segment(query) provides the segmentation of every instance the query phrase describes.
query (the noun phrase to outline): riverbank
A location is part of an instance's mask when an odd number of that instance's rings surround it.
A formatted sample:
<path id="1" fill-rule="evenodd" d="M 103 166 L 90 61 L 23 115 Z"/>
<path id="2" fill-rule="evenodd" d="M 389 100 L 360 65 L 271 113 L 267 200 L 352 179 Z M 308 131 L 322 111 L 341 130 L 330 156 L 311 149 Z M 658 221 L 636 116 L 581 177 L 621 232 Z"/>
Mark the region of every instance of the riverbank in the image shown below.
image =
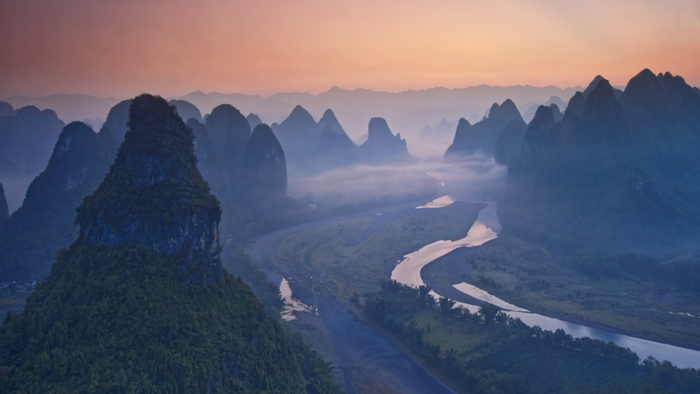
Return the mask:
<path id="1" fill-rule="evenodd" d="M 443 281 L 436 278 L 437 275 L 442 268 L 441 264 L 452 259 L 462 261 L 476 255 L 480 252 L 479 247 L 471 248 L 465 248 L 456 249 L 456 250 L 425 266 L 421 272 L 424 283 L 429 286 L 437 293 L 445 296 L 456 301 L 472 305 L 481 305 L 485 302 L 468 295 L 456 289 L 451 284 L 447 284 Z M 588 320 L 583 320 L 572 316 L 543 309 L 535 305 L 526 304 L 515 304 L 522 308 L 526 309 L 532 313 L 575 324 L 609 332 L 678 347 L 700 351 L 700 345 L 690 345 L 670 340 L 637 333 L 620 328 Z M 468 275 L 464 277 L 460 276 L 457 283 L 464 282 L 471 284 L 475 286 L 481 286 L 475 281 L 470 280 Z M 500 298 L 500 296 L 497 291 L 493 291 L 490 293 Z M 515 302 L 506 298 L 501 298 L 508 302 Z"/>

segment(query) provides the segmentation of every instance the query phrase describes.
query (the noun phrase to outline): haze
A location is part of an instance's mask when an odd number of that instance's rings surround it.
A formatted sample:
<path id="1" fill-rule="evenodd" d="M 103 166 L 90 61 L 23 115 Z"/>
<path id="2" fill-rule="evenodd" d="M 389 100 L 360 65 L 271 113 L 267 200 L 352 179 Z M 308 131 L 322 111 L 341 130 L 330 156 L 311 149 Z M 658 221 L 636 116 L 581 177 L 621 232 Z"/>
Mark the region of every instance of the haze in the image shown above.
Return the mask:
<path id="1" fill-rule="evenodd" d="M 99 96 L 128 97 L 146 91 L 167 96 L 182 95 L 195 90 L 263 94 L 285 91 L 323 92 L 333 86 L 393 91 L 441 86 L 452 88 L 483 84 L 506 86 L 519 84 L 568 86 L 585 85 L 594 75 L 603 74 L 614 84 L 623 84 L 643 67 L 683 75 L 692 86 L 700 85 L 700 1 L 645 0 L 569 2 L 542 0 L 503 2 L 397 0 L 344 2 L 335 0 L 269 1 L 142 1 L 98 2 L 81 0 L 53 1 L 42 0 L 12 1 L 1 2 L 0 29 L 5 56 L 0 58 L 0 97 L 19 95 L 39 96 L 60 93 L 84 93 Z"/>

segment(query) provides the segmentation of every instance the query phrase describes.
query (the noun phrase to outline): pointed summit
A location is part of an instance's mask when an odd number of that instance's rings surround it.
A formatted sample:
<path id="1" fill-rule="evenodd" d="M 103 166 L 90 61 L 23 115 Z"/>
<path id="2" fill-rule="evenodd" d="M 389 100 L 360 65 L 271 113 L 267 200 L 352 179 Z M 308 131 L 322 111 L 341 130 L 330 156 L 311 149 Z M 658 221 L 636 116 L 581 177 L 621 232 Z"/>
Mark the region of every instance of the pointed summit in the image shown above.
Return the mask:
<path id="1" fill-rule="evenodd" d="M 585 105 L 583 119 L 588 125 L 589 130 L 584 137 L 589 143 L 597 143 L 603 141 L 612 141 L 619 142 L 619 139 L 625 136 L 627 129 L 626 123 L 621 105 L 617 99 L 613 88 L 607 80 L 603 79 L 598 84 L 588 96 Z M 616 143 L 615 146 L 620 147 Z"/>
<path id="2" fill-rule="evenodd" d="M 447 156 L 456 154 L 460 154 L 462 152 L 462 148 L 468 144 L 471 137 L 472 131 L 472 126 L 470 122 L 464 118 L 460 118 L 456 129 L 452 145 L 449 146 L 445 154 Z"/>
<path id="3" fill-rule="evenodd" d="M 491 155 L 494 154 L 495 143 L 501 131 L 512 121 L 524 122 L 522 116 L 512 100 L 507 99 L 500 105 L 493 103 L 486 118 L 470 127 L 467 133 L 463 128 L 460 132 L 460 126 L 458 125 L 453 144 L 446 151 L 445 156 L 454 155 L 466 155 L 481 152 Z"/>
<path id="4" fill-rule="evenodd" d="M 565 114 L 572 114 L 579 118 L 579 119 L 583 117 L 584 110 L 586 98 L 582 92 L 576 92 L 569 102 L 565 110 Z"/>
<path id="5" fill-rule="evenodd" d="M 273 124 L 272 129 L 279 141 L 285 153 L 288 165 L 294 167 L 311 155 L 316 147 L 320 136 L 321 130 L 316 122 L 309 112 L 301 106 L 297 105 L 286 119 L 276 126 Z"/>
<path id="6" fill-rule="evenodd" d="M 194 149 L 192 132 L 182 121 L 175 110 L 162 98 L 149 95 L 142 95 L 135 98 L 130 106 L 129 128 L 114 164 L 98 189 L 80 205 L 76 221 L 80 226 L 80 234 L 94 245 L 140 244 L 148 247 L 160 254 L 173 254 L 182 250 L 187 252 L 190 266 L 183 267 L 185 283 L 209 281 L 222 275 L 219 253 L 218 225 L 221 213 L 218 202 L 210 192 L 198 169 Z"/>
<path id="7" fill-rule="evenodd" d="M 626 86 L 624 94 L 621 96 L 620 101 L 623 106 L 627 119 L 631 126 L 635 126 L 639 121 L 645 122 L 651 119 L 656 122 L 666 120 L 670 114 L 666 101 L 664 99 L 664 90 L 660 80 L 649 69 L 645 69 L 630 80 Z"/>
<path id="8" fill-rule="evenodd" d="M 290 114 L 279 126 L 286 124 L 284 123 L 297 125 L 309 126 L 316 123 L 311 114 L 305 109 L 300 105 L 296 105 Z"/>
<path id="9" fill-rule="evenodd" d="M 600 81 L 604 80 L 605 79 L 601 75 L 597 75 L 582 92 L 585 97 L 588 97 L 591 92 L 596 88 Z"/>
<path id="10" fill-rule="evenodd" d="M 122 101 L 111 108 L 106 119 L 106 120 L 101 129 L 108 129 L 120 144 L 123 139 L 126 132 L 129 113 L 129 109 L 132 99 Z"/>
<path id="11" fill-rule="evenodd" d="M 590 94 L 598 85 L 601 81 L 607 80 L 603 77 L 601 75 L 597 75 L 589 84 L 583 92 L 584 97 L 587 98 Z M 616 88 L 612 88 L 614 95 L 619 98 L 622 94 L 623 92 L 620 90 Z"/>
<path id="12" fill-rule="evenodd" d="M 329 126 L 331 131 L 337 134 L 343 135 L 347 137 L 347 134 L 335 116 L 334 112 L 330 109 L 327 109 L 321 118 L 318 123 L 318 128 L 322 130 Z"/>
<path id="13" fill-rule="evenodd" d="M 243 193 L 243 183 L 242 166 L 244 157 L 245 147 L 251 134 L 248 121 L 239 110 L 228 104 L 222 104 L 213 109 L 211 113 L 207 118 L 205 123 L 209 137 L 225 169 L 232 195 L 236 199 L 242 198 Z"/>
<path id="14" fill-rule="evenodd" d="M 58 252 L 50 274 L 27 299 L 23 314 L 7 314 L 0 331 L 0 392 L 83 393 L 92 387 L 101 392 L 130 390 L 134 392 L 229 393 L 233 392 L 306 393 L 307 381 L 318 382 L 319 392 L 338 392 L 324 363 L 307 348 L 289 341 L 286 332 L 265 313 L 264 307 L 242 281 L 223 271 L 219 262 L 218 226 L 220 213 L 218 205 L 196 167 L 192 132 L 163 98 L 142 94 L 134 99 L 130 108 L 129 129 L 108 174 L 93 195 L 86 198 L 78 210 L 79 236 L 69 247 Z M 46 323 L 35 324 L 37 315 Z"/>
<path id="15" fill-rule="evenodd" d="M 263 123 L 259 116 L 253 113 L 249 113 L 246 117 L 246 119 L 248 122 L 251 130 L 253 130 L 259 125 Z"/>
<path id="16" fill-rule="evenodd" d="M 500 105 L 494 104 L 490 109 L 488 117 L 497 120 L 507 120 L 506 124 L 512 120 L 522 120 L 521 114 L 512 100 L 507 99 Z"/>

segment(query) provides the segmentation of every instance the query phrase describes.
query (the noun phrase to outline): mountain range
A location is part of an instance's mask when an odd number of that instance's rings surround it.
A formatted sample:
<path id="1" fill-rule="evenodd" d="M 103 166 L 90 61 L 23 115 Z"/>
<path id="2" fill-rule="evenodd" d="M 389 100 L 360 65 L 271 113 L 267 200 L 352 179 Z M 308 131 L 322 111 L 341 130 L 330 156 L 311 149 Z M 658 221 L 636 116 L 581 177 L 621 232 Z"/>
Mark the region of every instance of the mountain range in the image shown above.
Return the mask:
<path id="1" fill-rule="evenodd" d="M 142 94 L 131 101 L 127 132 L 109 171 L 95 191 L 84 199 L 77 210 L 78 238 L 66 249 L 59 251 L 51 273 L 30 296 L 22 313 L 7 316 L 0 330 L 0 391 L 72 393 L 105 392 L 208 392 L 339 393 L 327 364 L 300 341 L 293 341 L 280 325 L 265 314 L 263 307 L 246 285 L 222 269 L 220 256 L 221 246 L 218 227 L 222 210 L 197 168 L 193 133 L 164 99 Z M 86 130 L 87 126 L 73 123 L 66 128 Z"/>
<path id="2" fill-rule="evenodd" d="M 457 127 L 452 145 L 450 145 L 445 153 L 445 157 L 450 157 L 473 154 L 479 152 L 489 155 L 494 155 L 495 145 L 501 131 L 513 121 L 517 122 L 518 126 L 510 126 L 513 127 L 524 127 L 525 124 L 520 113 L 512 100 L 508 99 L 501 104 L 494 103 L 491 107 L 486 117 L 473 125 L 463 118 L 459 122 Z"/>
<path id="3" fill-rule="evenodd" d="M 581 88 L 536 87 L 523 85 L 504 87 L 481 85 L 464 88 L 435 88 L 423 90 L 410 90 L 396 93 L 359 89 L 350 90 L 334 87 L 325 92 L 315 95 L 307 93 L 278 93 L 265 97 L 257 95 L 194 92 L 170 99 L 187 101 L 197 106 L 202 114 L 209 114 L 217 105 L 230 104 L 245 113 L 255 113 L 267 124 L 280 123 L 296 105 L 301 105 L 316 116 L 321 116 L 327 108 L 333 108 L 338 118 L 351 138 L 356 141 L 364 132 L 368 121 L 373 117 L 382 116 L 407 138 L 417 138 L 424 124 L 437 124 L 443 119 L 457 119 L 464 117 L 474 123 L 478 122 L 493 102 L 502 102 L 510 97 L 524 113 L 534 105 L 544 103 L 554 95 L 566 100 Z M 119 100 L 112 98 L 104 99 L 83 95 L 54 95 L 45 97 L 10 97 L 3 99 L 16 107 L 32 104 L 40 108 L 52 108 L 65 121 L 89 119 L 105 119 L 107 113 Z"/>
<path id="4" fill-rule="evenodd" d="M 623 92 L 614 88 L 604 78 L 596 78 L 586 91 L 577 93 L 569 103 L 562 120 L 557 122 L 550 108 L 540 107 L 525 134 L 519 158 L 509 168 L 510 193 L 499 206 L 499 213 L 505 229 L 526 237 L 561 245 L 589 244 L 632 248 L 674 244 L 694 238 L 700 233 L 700 141 L 700 96 L 680 77 L 668 73 L 655 75 L 650 70 L 644 70 L 629 81 Z"/>

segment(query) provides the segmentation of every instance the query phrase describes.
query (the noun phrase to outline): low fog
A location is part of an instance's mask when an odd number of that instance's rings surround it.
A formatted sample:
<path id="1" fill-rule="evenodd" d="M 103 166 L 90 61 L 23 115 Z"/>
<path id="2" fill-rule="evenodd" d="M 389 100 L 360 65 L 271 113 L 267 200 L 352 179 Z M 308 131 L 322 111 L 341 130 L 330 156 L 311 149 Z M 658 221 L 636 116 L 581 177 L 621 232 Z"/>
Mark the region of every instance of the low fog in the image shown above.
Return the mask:
<path id="1" fill-rule="evenodd" d="M 442 158 L 432 157 L 406 164 L 377 166 L 361 165 L 346 167 L 312 175 L 290 172 L 289 177 L 289 195 L 296 199 L 313 197 L 315 204 L 321 204 L 326 207 L 339 206 L 373 201 L 386 203 L 393 202 L 405 202 L 419 200 L 429 201 L 434 198 L 449 194 L 456 200 L 475 201 L 498 199 L 504 193 L 507 167 L 496 163 L 493 158 L 480 155 L 470 155 L 460 161 L 446 162 Z"/>

